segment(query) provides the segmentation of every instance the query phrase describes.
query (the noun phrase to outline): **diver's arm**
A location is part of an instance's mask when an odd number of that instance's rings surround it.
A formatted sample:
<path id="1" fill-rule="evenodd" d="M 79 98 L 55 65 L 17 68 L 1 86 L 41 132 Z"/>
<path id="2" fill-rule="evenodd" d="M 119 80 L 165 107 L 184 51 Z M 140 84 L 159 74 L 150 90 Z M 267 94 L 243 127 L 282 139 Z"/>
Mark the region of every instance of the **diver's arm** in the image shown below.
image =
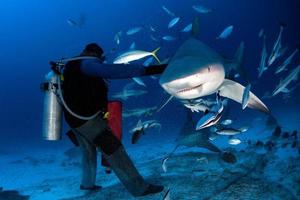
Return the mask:
<path id="1" fill-rule="evenodd" d="M 162 73 L 166 66 L 167 65 L 150 66 L 146 68 L 146 67 L 140 65 L 126 64 L 104 64 L 99 61 L 100 60 L 95 59 L 91 59 L 89 60 L 83 60 L 82 63 L 81 68 L 82 72 L 90 76 L 105 78 L 110 79 L 115 79 L 130 78 L 156 74 Z"/>
<path id="2" fill-rule="evenodd" d="M 159 74 L 163 73 L 165 69 L 167 66 L 167 64 L 162 64 L 158 65 L 151 65 L 147 67 L 146 67 L 145 71 L 145 75 L 152 75 Z"/>

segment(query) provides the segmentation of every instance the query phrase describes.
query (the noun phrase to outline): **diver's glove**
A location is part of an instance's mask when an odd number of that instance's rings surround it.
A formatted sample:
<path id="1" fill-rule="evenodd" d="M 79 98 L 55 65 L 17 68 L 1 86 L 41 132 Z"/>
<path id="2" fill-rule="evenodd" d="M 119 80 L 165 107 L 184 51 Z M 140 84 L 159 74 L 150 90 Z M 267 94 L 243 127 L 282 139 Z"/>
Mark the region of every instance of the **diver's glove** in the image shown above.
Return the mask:
<path id="1" fill-rule="evenodd" d="M 150 75 L 159 74 L 163 73 L 163 72 L 167 66 L 167 64 L 162 64 L 160 65 L 151 65 L 147 67 L 145 67 L 145 75 Z"/>

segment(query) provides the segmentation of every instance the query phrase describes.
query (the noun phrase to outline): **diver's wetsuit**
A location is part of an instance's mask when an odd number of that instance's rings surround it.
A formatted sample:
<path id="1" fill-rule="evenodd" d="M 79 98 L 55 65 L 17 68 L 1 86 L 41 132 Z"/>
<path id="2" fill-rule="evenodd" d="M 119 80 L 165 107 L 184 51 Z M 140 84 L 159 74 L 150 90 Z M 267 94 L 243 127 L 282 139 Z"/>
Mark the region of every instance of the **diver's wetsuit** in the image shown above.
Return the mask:
<path id="1" fill-rule="evenodd" d="M 87 121 L 76 118 L 67 111 L 64 111 L 65 119 L 76 135 L 78 141 L 83 154 L 83 158 L 82 162 L 83 168 L 82 186 L 86 188 L 94 187 L 96 179 L 96 170 L 97 162 L 96 149 L 100 150 L 120 180 L 133 196 L 139 196 L 145 194 L 149 186 L 138 172 L 128 156 L 121 143 L 112 133 L 108 125 L 106 120 L 103 119 L 103 115 L 106 111 L 108 102 L 107 97 L 108 90 L 106 82 L 102 79 L 117 79 L 137 77 L 146 75 L 161 74 L 167 65 L 161 65 L 145 67 L 137 65 L 109 64 L 102 64 L 98 58 L 82 60 L 71 61 L 66 64 L 63 74 L 64 78 L 63 90 L 64 99 L 66 103 L 74 113 L 84 116 L 90 116 L 101 110 L 102 112 L 94 119 Z"/>

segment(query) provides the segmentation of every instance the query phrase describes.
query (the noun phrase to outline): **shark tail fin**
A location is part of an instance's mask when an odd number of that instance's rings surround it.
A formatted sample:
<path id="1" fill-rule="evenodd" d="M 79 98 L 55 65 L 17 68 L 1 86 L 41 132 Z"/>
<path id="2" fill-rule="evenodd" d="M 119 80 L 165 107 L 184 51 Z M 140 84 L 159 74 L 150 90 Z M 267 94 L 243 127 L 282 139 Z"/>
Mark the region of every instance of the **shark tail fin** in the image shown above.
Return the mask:
<path id="1" fill-rule="evenodd" d="M 191 33 L 192 37 L 196 38 L 199 34 L 199 18 L 197 17 L 195 17 L 192 24 L 192 32 Z"/>
<path id="2" fill-rule="evenodd" d="M 159 51 L 161 47 L 159 47 L 152 52 L 151 51 L 151 55 L 158 61 L 159 65 L 161 62 L 157 56 L 158 55 L 156 55 L 158 51 Z"/>

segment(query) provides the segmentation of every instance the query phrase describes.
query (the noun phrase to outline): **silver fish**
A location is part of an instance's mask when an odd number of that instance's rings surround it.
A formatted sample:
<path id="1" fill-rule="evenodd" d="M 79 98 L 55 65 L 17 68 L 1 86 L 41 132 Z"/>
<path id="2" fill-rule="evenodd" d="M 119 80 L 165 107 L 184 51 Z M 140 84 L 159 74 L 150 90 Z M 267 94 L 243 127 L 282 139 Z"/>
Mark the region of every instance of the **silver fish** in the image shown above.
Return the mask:
<path id="1" fill-rule="evenodd" d="M 220 123 L 223 125 L 229 125 L 233 123 L 233 120 L 229 119 L 225 119 L 227 120 L 224 120 Z"/>
<path id="2" fill-rule="evenodd" d="M 172 41 L 176 40 L 176 38 L 172 36 L 166 35 L 168 36 L 163 36 L 163 38 L 162 39 L 166 41 Z"/>
<path id="3" fill-rule="evenodd" d="M 233 128 L 225 127 L 219 127 L 221 128 L 217 128 L 217 130 L 215 132 L 220 135 L 225 135 L 230 136 L 234 135 L 239 134 L 245 131 L 244 129 L 242 130 Z"/>
<path id="4" fill-rule="evenodd" d="M 227 27 L 220 33 L 220 35 L 215 39 L 225 39 L 230 36 L 232 32 L 234 27 L 231 25 Z"/>
<path id="5" fill-rule="evenodd" d="M 122 54 L 116 58 L 113 62 L 115 64 L 128 64 L 130 62 L 141 59 L 148 56 L 153 56 L 160 64 L 160 61 L 156 55 L 156 54 L 160 48 L 160 47 L 154 50 L 155 51 L 150 52 L 139 50 L 131 50 Z"/>
<path id="6" fill-rule="evenodd" d="M 243 93 L 242 102 L 242 109 L 244 110 L 247 106 L 249 102 L 250 93 L 251 85 L 252 84 L 248 84 L 245 88 Z"/>
<path id="7" fill-rule="evenodd" d="M 260 65 L 258 69 L 258 77 L 261 77 L 264 71 L 266 71 L 268 68 L 266 64 L 267 58 L 266 42 L 266 36 L 264 36 L 263 43 L 263 48 L 261 54 L 261 58 Z"/>
<path id="8" fill-rule="evenodd" d="M 260 39 L 263 35 L 264 37 L 264 29 L 262 29 L 264 28 L 260 29 L 259 34 L 258 35 Z"/>
<path id="9" fill-rule="evenodd" d="M 153 62 L 153 57 L 149 57 L 143 64 L 143 66 L 147 67 L 148 66 Z"/>
<path id="10" fill-rule="evenodd" d="M 124 91 L 117 93 L 111 96 L 114 98 L 125 100 L 127 100 L 129 97 L 138 96 L 148 93 L 147 92 L 146 90 L 124 90 Z"/>
<path id="11" fill-rule="evenodd" d="M 211 12 L 212 12 L 212 10 L 203 6 L 199 5 L 193 5 L 192 8 L 199 13 L 204 14 Z"/>
<path id="12" fill-rule="evenodd" d="M 127 110 L 124 110 L 122 114 L 122 117 L 126 118 L 127 117 L 134 117 L 132 116 L 138 117 L 145 116 L 149 116 L 154 113 L 157 109 L 157 107 L 152 107 L 148 108 L 139 108 Z"/>
<path id="13" fill-rule="evenodd" d="M 125 33 L 128 35 L 132 35 L 138 33 L 140 30 L 141 32 L 142 27 L 134 27 L 130 29 Z"/>
<path id="14" fill-rule="evenodd" d="M 236 138 L 231 138 L 233 139 L 229 139 L 228 143 L 231 145 L 237 145 L 241 143 L 241 140 Z"/>
<path id="15" fill-rule="evenodd" d="M 222 103 L 218 103 L 218 104 L 212 107 L 212 109 L 199 120 L 196 126 L 196 130 L 198 130 L 209 127 L 215 124 L 221 119 L 222 113 L 224 109 L 224 107 Z"/>
<path id="16" fill-rule="evenodd" d="M 169 10 L 169 9 L 164 6 L 162 6 L 162 9 L 169 15 L 173 17 L 175 17 L 175 14 Z"/>
<path id="17" fill-rule="evenodd" d="M 298 48 L 294 50 L 292 54 L 282 63 L 284 64 L 282 64 L 278 67 L 277 68 L 275 74 L 277 74 L 285 70 L 287 70 L 286 68 L 291 62 L 293 58 L 298 51 L 299 49 L 298 50 L 299 46 Z"/>
<path id="18" fill-rule="evenodd" d="M 180 31 L 182 32 L 190 32 L 192 29 L 192 23 L 188 24 L 185 28 Z"/>
<path id="19" fill-rule="evenodd" d="M 289 75 L 284 79 L 280 81 L 280 82 L 273 92 L 272 95 L 273 96 L 277 95 L 278 93 L 282 92 L 286 93 L 290 91 L 287 89 L 287 85 L 288 86 L 290 82 L 298 80 L 298 76 L 300 69 L 300 65 L 298 65 L 295 69 L 291 71 Z"/>
<path id="20" fill-rule="evenodd" d="M 129 50 L 135 50 L 136 45 L 134 41 L 131 45 L 130 44 Z"/>
<path id="21" fill-rule="evenodd" d="M 173 18 L 170 22 L 169 21 L 168 28 L 172 28 L 173 26 L 179 22 L 180 18 L 178 17 Z"/>
<path id="22" fill-rule="evenodd" d="M 273 48 L 268 60 L 268 64 L 269 66 L 273 64 L 277 58 L 279 58 L 285 51 L 285 49 L 282 49 L 281 39 L 282 35 L 282 33 L 284 29 L 286 26 L 286 24 L 281 23 L 280 26 L 280 31 L 277 39 L 274 44 Z"/>
<path id="23" fill-rule="evenodd" d="M 132 78 L 133 80 L 134 81 L 139 85 L 146 87 L 145 83 L 144 83 L 140 77 L 134 77 Z"/>

